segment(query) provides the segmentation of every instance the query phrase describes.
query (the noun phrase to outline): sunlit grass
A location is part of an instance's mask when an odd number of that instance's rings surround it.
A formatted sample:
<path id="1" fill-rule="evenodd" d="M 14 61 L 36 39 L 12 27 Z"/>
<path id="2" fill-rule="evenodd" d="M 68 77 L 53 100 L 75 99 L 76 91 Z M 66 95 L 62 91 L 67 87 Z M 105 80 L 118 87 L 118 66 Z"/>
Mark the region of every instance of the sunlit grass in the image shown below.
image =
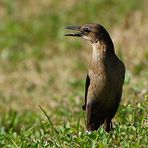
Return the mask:
<path id="1" fill-rule="evenodd" d="M 8 145 L 20 147 L 35 147 L 33 146 L 42 147 L 46 146 L 55 147 L 114 147 L 145 147 L 147 144 L 147 131 L 148 129 L 146 116 L 147 112 L 146 106 L 147 104 L 146 99 L 145 102 L 139 104 L 135 106 L 130 105 L 126 106 L 120 106 L 116 119 L 114 123 L 114 129 L 110 133 L 106 133 L 102 128 L 95 132 L 89 133 L 85 131 L 85 126 L 84 113 L 80 112 L 74 112 L 71 108 L 69 114 L 66 108 L 63 109 L 67 116 L 67 120 L 62 120 L 66 117 L 63 117 L 64 114 L 58 113 L 59 109 L 57 109 L 56 115 L 53 114 L 49 117 L 48 113 L 43 109 L 43 117 L 41 114 L 29 113 L 25 113 L 11 112 L 5 113 L 2 117 L 0 134 L 1 146 Z"/>

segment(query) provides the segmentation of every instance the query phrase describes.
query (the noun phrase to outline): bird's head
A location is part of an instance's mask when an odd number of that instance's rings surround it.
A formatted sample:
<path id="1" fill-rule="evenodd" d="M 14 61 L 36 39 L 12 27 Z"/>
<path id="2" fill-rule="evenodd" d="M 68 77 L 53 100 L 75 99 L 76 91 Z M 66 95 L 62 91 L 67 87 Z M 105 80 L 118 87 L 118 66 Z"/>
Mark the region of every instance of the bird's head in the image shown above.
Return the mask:
<path id="1" fill-rule="evenodd" d="M 89 41 L 91 44 L 96 43 L 101 40 L 103 41 L 109 38 L 110 38 L 108 33 L 107 32 L 104 27 L 98 24 L 85 24 L 87 25 L 79 26 L 70 26 L 65 28 L 65 29 L 74 30 L 78 32 L 65 34 L 65 36 L 68 36 L 81 37 Z"/>

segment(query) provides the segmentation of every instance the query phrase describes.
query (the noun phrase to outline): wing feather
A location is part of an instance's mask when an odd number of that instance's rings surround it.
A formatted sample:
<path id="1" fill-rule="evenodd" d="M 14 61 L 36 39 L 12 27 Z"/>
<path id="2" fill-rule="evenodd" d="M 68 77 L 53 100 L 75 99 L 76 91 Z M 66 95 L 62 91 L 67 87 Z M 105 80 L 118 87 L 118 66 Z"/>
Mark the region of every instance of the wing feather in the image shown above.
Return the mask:
<path id="1" fill-rule="evenodd" d="M 83 110 L 86 110 L 87 98 L 88 88 L 90 84 L 90 79 L 88 75 L 88 73 L 86 77 L 85 88 L 85 102 L 83 106 L 82 107 Z"/>

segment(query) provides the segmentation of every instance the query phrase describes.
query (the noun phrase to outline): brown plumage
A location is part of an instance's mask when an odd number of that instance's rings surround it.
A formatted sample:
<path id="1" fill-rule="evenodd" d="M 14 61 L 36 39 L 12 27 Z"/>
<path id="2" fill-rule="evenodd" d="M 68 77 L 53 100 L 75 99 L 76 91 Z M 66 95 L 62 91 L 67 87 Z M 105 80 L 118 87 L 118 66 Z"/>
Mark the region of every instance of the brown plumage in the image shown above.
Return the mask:
<path id="1" fill-rule="evenodd" d="M 90 131 L 96 130 L 103 124 L 106 131 L 108 132 L 111 130 L 112 126 L 112 119 L 115 115 L 119 105 L 121 99 L 122 93 L 122 88 L 124 80 L 125 73 L 125 69 L 124 65 L 119 59 L 116 55 L 114 50 L 114 46 L 109 34 L 108 33 L 103 26 L 102 26 L 98 24 L 87 24 L 83 26 L 74 26 L 68 27 L 65 29 L 70 29 L 79 31 L 80 32 L 70 34 L 66 34 L 66 36 L 75 36 L 84 38 L 89 41 L 89 42 L 92 46 L 93 49 L 88 71 L 86 79 L 85 92 L 85 103 L 82 107 L 87 113 L 87 130 Z"/>

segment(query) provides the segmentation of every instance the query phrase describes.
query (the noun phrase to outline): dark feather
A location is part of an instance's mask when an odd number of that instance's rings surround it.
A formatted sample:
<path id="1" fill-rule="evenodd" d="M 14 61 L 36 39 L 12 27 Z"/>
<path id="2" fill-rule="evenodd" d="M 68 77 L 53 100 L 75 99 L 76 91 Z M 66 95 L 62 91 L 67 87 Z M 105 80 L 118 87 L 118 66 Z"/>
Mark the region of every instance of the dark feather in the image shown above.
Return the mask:
<path id="1" fill-rule="evenodd" d="M 104 123 L 105 117 L 105 115 L 102 111 L 101 115 L 100 112 L 98 108 L 98 107 L 100 108 L 102 107 L 98 104 L 100 103 L 94 102 L 90 102 L 92 103 L 87 104 L 87 130 L 90 131 L 96 130 Z"/>
<path id="2" fill-rule="evenodd" d="M 85 88 L 85 102 L 83 106 L 82 107 L 83 110 L 86 110 L 87 98 L 88 86 L 89 88 L 90 83 L 90 79 L 88 75 L 88 73 L 86 77 Z"/>

